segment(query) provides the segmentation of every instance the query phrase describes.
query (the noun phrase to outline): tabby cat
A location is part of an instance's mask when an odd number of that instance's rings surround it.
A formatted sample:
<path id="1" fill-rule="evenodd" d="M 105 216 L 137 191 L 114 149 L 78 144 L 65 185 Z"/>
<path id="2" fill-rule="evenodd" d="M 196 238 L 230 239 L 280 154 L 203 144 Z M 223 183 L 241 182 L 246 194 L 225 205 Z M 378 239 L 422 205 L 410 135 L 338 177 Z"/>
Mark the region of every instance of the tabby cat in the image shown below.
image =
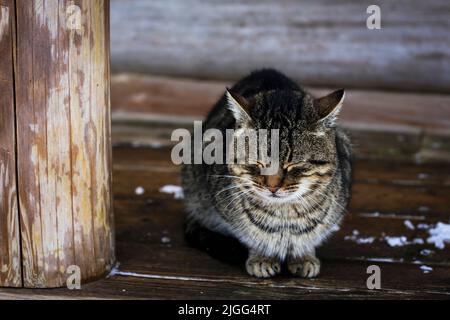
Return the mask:
<path id="1" fill-rule="evenodd" d="M 187 233 L 197 226 L 238 239 L 249 251 L 245 269 L 252 276 L 267 278 L 280 273 L 282 263 L 286 264 L 288 270 L 295 275 L 308 278 L 317 276 L 320 271 L 320 262 L 314 251 L 338 227 L 345 213 L 350 194 L 351 180 L 351 148 L 349 140 L 342 130 L 336 126 L 336 118 L 342 106 L 344 95 L 344 90 L 336 91 L 324 97 L 316 99 L 280 72 L 270 69 L 265 69 L 252 73 L 241 80 L 225 93 L 212 109 L 203 125 L 203 129 L 216 128 L 225 133 L 226 129 L 258 128 L 279 129 L 279 164 L 277 173 L 269 176 L 261 175 L 260 169 L 268 164 L 259 159 L 255 163 L 233 164 L 184 164 L 182 170 L 182 180 L 187 211 Z"/>

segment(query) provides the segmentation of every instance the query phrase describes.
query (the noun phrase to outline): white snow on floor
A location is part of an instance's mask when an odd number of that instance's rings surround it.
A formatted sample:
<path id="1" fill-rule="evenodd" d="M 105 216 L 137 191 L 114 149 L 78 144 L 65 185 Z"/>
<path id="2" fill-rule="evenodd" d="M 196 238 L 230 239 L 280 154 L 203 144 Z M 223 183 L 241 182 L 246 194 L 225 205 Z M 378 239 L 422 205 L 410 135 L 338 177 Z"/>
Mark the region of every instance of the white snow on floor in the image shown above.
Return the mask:
<path id="1" fill-rule="evenodd" d="M 420 270 L 421 269 L 423 273 L 429 273 L 434 270 L 432 269 L 434 268 L 425 265 L 421 265 L 423 266 L 420 266 Z"/>
<path id="2" fill-rule="evenodd" d="M 143 195 L 145 193 L 145 189 L 142 187 L 140 186 L 135 189 L 135 194 L 138 195 Z"/>
<path id="3" fill-rule="evenodd" d="M 353 236 L 346 236 L 345 235 L 344 240 L 348 241 L 352 241 L 358 244 L 370 244 L 374 242 L 375 241 L 375 237 L 359 237 L 355 235 L 351 235 Z"/>
<path id="4" fill-rule="evenodd" d="M 445 243 L 449 243 L 450 245 L 450 224 L 446 224 L 441 222 L 438 222 L 435 227 L 428 230 L 428 231 L 431 237 L 427 238 L 427 243 L 432 244 L 434 244 L 436 248 L 443 249 L 445 248 Z"/>
<path id="5" fill-rule="evenodd" d="M 404 224 L 406 227 L 407 228 L 410 230 L 415 230 L 415 228 L 413 224 L 410 220 L 406 220 L 405 219 Z"/>
<path id="6" fill-rule="evenodd" d="M 394 262 L 396 261 L 392 258 L 367 258 L 368 261 L 377 262 Z"/>
<path id="7" fill-rule="evenodd" d="M 408 244 L 407 238 L 404 236 L 396 237 L 390 236 L 386 236 L 385 239 L 387 241 L 388 245 L 392 247 L 403 246 L 407 244 Z"/>
<path id="8" fill-rule="evenodd" d="M 169 244 L 171 241 L 171 239 L 169 237 L 165 236 L 164 235 L 161 239 L 161 243 L 165 244 Z"/>
<path id="9" fill-rule="evenodd" d="M 171 185 L 165 185 L 158 190 L 162 193 L 164 193 L 173 194 L 175 199 L 183 199 L 184 197 L 184 195 L 183 190 L 181 186 Z"/>
<path id="10" fill-rule="evenodd" d="M 430 226 L 429 225 L 424 223 L 421 223 L 417 225 L 417 228 L 423 230 L 429 229 Z"/>
<path id="11" fill-rule="evenodd" d="M 370 244 L 374 242 L 376 238 L 374 237 L 365 237 L 359 236 L 360 234 L 358 230 L 353 230 L 352 235 L 345 236 L 344 239 L 344 240 L 348 241 L 352 241 L 358 244 Z"/>
<path id="12" fill-rule="evenodd" d="M 428 256 L 434 253 L 434 251 L 432 250 L 426 249 L 422 249 L 420 252 L 420 254 L 424 256 Z"/>

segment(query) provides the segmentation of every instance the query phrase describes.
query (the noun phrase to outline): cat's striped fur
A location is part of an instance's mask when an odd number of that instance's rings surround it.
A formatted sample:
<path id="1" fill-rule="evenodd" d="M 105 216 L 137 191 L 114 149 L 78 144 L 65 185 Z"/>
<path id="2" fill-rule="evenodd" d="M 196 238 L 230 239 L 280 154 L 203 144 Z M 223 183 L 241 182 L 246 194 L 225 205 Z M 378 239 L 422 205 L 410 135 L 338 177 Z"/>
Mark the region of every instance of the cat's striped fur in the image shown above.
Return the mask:
<path id="1" fill-rule="evenodd" d="M 195 225 L 200 225 L 210 230 L 235 237 L 249 249 L 249 257 L 246 264 L 247 272 L 258 277 L 269 277 L 281 272 L 281 262 L 286 261 L 290 271 L 294 274 L 306 277 L 314 277 L 319 273 L 320 263 L 315 254 L 315 249 L 335 230 L 342 220 L 350 196 L 351 174 L 351 150 L 348 138 L 335 124 L 336 116 L 342 104 L 343 91 L 336 92 L 324 98 L 315 100 L 305 91 L 279 72 L 272 70 L 263 70 L 253 73 L 240 81 L 217 102 L 204 124 L 204 130 L 215 127 L 225 133 L 225 129 L 247 127 L 249 128 L 280 129 L 280 171 L 271 178 L 260 176 L 258 167 L 265 164 L 231 165 L 183 165 L 182 178 L 188 217 L 188 229 Z M 269 188 L 273 192 L 267 191 L 268 186 L 274 186 L 273 180 L 277 188 Z M 242 107 L 232 105 L 233 101 Z"/>

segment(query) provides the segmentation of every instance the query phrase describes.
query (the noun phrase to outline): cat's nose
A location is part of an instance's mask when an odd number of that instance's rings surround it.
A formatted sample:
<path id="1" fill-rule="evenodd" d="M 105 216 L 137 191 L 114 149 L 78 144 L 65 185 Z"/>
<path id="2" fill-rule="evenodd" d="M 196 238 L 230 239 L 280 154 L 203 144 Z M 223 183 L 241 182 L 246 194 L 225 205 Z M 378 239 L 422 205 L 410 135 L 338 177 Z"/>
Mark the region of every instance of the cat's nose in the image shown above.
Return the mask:
<path id="1" fill-rule="evenodd" d="M 281 188 L 277 187 L 268 187 L 269 191 L 273 193 L 274 194 Z"/>
<path id="2" fill-rule="evenodd" d="M 268 190 L 270 191 L 274 194 L 280 189 L 282 182 L 282 177 L 278 175 L 272 175 L 270 176 L 266 176 L 265 179 L 265 183 Z"/>

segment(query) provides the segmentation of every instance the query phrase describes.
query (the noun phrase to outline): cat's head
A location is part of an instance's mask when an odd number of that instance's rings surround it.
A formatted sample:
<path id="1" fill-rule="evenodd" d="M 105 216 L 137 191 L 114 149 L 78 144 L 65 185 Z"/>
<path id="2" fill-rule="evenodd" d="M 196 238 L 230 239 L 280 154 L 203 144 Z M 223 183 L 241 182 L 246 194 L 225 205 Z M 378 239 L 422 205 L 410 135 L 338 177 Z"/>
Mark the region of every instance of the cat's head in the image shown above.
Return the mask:
<path id="1" fill-rule="evenodd" d="M 268 175 L 264 175 L 262 169 L 272 164 L 268 163 L 269 159 L 259 155 L 255 158 L 248 158 L 246 163 L 229 165 L 229 169 L 243 189 L 250 190 L 245 194 L 259 200 L 269 203 L 277 203 L 307 200 L 309 194 L 314 190 L 320 189 L 329 183 L 337 167 L 337 153 L 335 141 L 335 129 L 336 119 L 344 100 L 344 90 L 338 90 L 324 97 L 315 99 L 308 94 L 301 91 L 284 91 L 276 90 L 262 93 L 247 98 L 227 90 L 227 105 L 235 120 L 235 129 L 237 133 L 246 129 L 279 129 L 279 155 L 275 171 Z M 268 134 L 267 145 L 270 153 L 272 135 Z"/>

